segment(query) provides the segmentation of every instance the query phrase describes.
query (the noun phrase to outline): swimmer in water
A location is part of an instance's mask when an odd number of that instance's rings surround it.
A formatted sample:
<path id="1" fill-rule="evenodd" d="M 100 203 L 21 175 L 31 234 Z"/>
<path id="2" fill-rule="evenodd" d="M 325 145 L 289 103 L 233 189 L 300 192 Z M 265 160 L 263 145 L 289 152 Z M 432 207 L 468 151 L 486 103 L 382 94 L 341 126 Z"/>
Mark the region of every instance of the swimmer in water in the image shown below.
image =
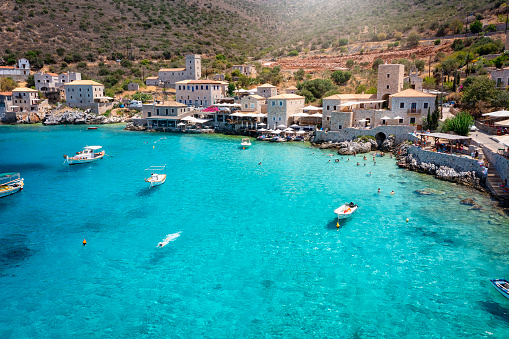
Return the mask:
<path id="1" fill-rule="evenodd" d="M 360 165 L 358 161 L 357 164 L 358 167 Z"/>
<path id="2" fill-rule="evenodd" d="M 390 194 L 393 195 L 396 193 L 393 191 L 392 190 Z"/>
<path id="3" fill-rule="evenodd" d="M 382 192 L 381 191 L 379 187 L 378 189 L 378 193 Z"/>

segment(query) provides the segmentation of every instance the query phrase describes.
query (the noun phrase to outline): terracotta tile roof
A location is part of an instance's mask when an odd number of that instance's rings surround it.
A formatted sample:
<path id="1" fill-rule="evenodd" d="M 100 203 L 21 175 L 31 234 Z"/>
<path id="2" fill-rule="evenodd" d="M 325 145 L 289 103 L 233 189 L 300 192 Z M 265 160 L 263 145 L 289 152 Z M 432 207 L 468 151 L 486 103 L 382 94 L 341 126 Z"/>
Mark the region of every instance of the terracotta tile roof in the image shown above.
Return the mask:
<path id="1" fill-rule="evenodd" d="M 149 79 L 154 80 L 159 78 L 155 76 L 153 77 L 146 77 L 146 79 Z"/>
<path id="2" fill-rule="evenodd" d="M 347 100 L 351 101 L 352 100 L 363 100 L 376 98 L 376 94 L 336 94 L 328 97 L 322 98 L 325 99 Z"/>
<path id="3" fill-rule="evenodd" d="M 156 103 L 156 107 L 188 107 L 185 104 L 174 101 L 166 101 L 164 102 Z"/>
<path id="4" fill-rule="evenodd" d="M 261 100 L 266 98 L 255 94 L 251 94 L 253 95 L 249 95 L 249 97 L 256 98 L 254 99 Z"/>
<path id="5" fill-rule="evenodd" d="M 5 96 L 12 96 L 12 92 L 0 92 L 0 95 Z"/>
<path id="6" fill-rule="evenodd" d="M 185 68 L 162 68 L 164 69 L 160 69 L 159 72 L 164 72 L 179 71 L 184 71 L 187 69 Z"/>
<path id="7" fill-rule="evenodd" d="M 0 66 L 0 69 L 15 69 L 15 66 Z"/>
<path id="8" fill-rule="evenodd" d="M 51 76 L 58 76 L 58 74 L 54 73 L 45 73 Z"/>
<path id="9" fill-rule="evenodd" d="M 291 86 L 286 89 L 290 90 L 297 90 L 297 87 L 293 86 Z"/>
<path id="10" fill-rule="evenodd" d="M 281 94 L 267 98 L 270 99 L 305 99 L 305 97 L 294 94 Z"/>
<path id="11" fill-rule="evenodd" d="M 403 91 L 389 96 L 392 97 L 426 97 L 433 98 L 436 96 L 431 94 L 419 91 L 412 89 L 407 89 Z"/>
<path id="12" fill-rule="evenodd" d="M 259 86 L 257 87 L 259 88 L 275 88 L 277 87 L 270 84 L 267 83 Z"/>

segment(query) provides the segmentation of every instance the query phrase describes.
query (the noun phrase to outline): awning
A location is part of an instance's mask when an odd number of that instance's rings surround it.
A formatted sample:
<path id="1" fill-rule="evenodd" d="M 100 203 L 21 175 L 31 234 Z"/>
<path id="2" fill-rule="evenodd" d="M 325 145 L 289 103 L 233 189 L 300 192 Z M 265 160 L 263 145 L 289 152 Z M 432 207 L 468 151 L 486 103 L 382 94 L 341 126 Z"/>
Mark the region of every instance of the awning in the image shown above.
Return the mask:
<path id="1" fill-rule="evenodd" d="M 504 120 L 496 122 L 493 124 L 500 126 L 509 126 L 509 118 L 508 120 Z"/>
<path id="2" fill-rule="evenodd" d="M 382 103 L 386 101 L 384 100 L 372 100 L 370 101 L 352 101 L 344 103 L 339 105 L 341 107 L 351 106 L 361 104 L 379 103 Z"/>
<path id="3" fill-rule="evenodd" d="M 312 105 L 304 107 L 303 106 L 302 110 L 323 110 L 323 108 L 322 107 L 310 106 Z"/>
<path id="4" fill-rule="evenodd" d="M 195 120 L 195 118 L 191 116 L 187 116 L 179 120 L 186 121 L 191 121 Z"/>
<path id="5" fill-rule="evenodd" d="M 306 113 L 297 113 L 292 116 L 294 117 L 309 117 L 310 115 Z"/>
<path id="6" fill-rule="evenodd" d="M 421 136 L 431 137 L 444 139 L 451 140 L 465 140 L 470 139 L 472 138 L 458 135 L 442 133 L 428 133 L 424 134 L 421 134 Z"/>
<path id="7" fill-rule="evenodd" d="M 385 116 L 380 119 L 384 120 L 391 119 L 390 117 L 386 116 Z"/>
<path id="8" fill-rule="evenodd" d="M 319 118 L 323 117 L 323 115 L 319 113 L 316 113 L 309 116 L 314 117 L 319 117 Z"/>

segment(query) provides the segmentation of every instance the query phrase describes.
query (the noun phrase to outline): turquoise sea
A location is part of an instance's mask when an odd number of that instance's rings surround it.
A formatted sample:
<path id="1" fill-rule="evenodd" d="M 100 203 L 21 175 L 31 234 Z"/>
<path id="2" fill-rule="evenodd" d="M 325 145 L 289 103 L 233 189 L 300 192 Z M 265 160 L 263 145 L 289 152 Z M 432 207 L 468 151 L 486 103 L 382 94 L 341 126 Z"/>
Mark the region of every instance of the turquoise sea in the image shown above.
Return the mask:
<path id="1" fill-rule="evenodd" d="M 84 126 L 30 126 L 0 126 L 0 172 L 20 171 L 25 181 L 25 190 L 0 200 L 0 338 L 349 338 L 390 338 L 509 337 L 509 301 L 494 290 L 488 279 L 509 277 L 509 219 L 484 193 L 397 168 L 394 159 L 377 157 L 375 166 L 371 158 L 329 156 L 307 144 L 278 144 L 255 142 L 249 150 L 239 150 L 240 137 L 129 132 L 118 126 L 99 126 L 98 130 L 86 131 Z M 72 154 L 86 145 L 102 145 L 108 156 L 96 163 L 64 167 L 62 154 Z M 167 164 L 167 182 L 149 190 L 144 180 L 147 166 Z M 356 213 L 337 228 L 333 210 L 343 203 L 352 201 L 360 206 Z M 485 207 L 480 212 L 458 203 L 462 197 L 472 197 Z M 181 232 L 180 236 L 163 248 L 155 247 L 167 234 Z M 432 195 L 416 195 L 415 189 L 427 189 Z"/>

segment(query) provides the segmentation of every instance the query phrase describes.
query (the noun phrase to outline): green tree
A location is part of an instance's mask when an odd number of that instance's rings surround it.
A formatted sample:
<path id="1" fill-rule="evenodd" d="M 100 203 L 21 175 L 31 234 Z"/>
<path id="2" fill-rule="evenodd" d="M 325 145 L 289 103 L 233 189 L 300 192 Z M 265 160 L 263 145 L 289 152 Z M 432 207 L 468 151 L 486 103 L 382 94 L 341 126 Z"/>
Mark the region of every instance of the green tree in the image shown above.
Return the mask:
<path id="1" fill-rule="evenodd" d="M 479 76 L 477 77 L 470 77 L 465 80 L 463 84 L 463 95 L 461 101 L 467 105 L 474 106 L 477 102 L 481 101 L 490 102 L 496 98 L 497 91 L 496 86 L 496 82 L 490 79 L 486 76 Z"/>
<path id="2" fill-rule="evenodd" d="M 231 73 L 232 76 L 236 76 L 237 77 L 241 75 L 241 74 L 240 70 L 236 69 L 234 69 Z"/>
<path id="3" fill-rule="evenodd" d="M 375 59 L 372 65 L 372 69 L 376 72 L 378 71 L 378 67 L 379 65 L 384 63 L 383 59 L 379 58 L 378 58 L 376 59 Z"/>
<path id="4" fill-rule="evenodd" d="M 469 28 L 472 34 L 477 34 L 481 32 L 482 32 L 483 25 L 481 21 L 477 20 L 476 20 L 470 24 Z"/>
<path id="5" fill-rule="evenodd" d="M 305 97 L 305 103 L 314 102 L 316 99 L 312 93 L 308 90 L 307 89 L 303 89 L 299 91 L 298 94 Z"/>
<path id="6" fill-rule="evenodd" d="M 440 111 L 438 103 L 438 96 L 436 96 L 435 101 L 435 107 L 433 112 L 431 116 L 431 119 L 429 123 L 429 129 L 434 130 L 435 130 L 439 127 L 438 126 L 440 115 Z"/>
<path id="7" fill-rule="evenodd" d="M 346 67 L 351 69 L 354 65 L 354 61 L 350 59 L 346 61 Z"/>
<path id="8" fill-rule="evenodd" d="M 144 93 L 138 91 L 132 95 L 131 98 L 134 100 L 138 101 L 147 102 L 153 100 L 153 98 L 150 94 Z"/>
<path id="9" fill-rule="evenodd" d="M 228 86 L 228 88 L 227 92 L 228 96 L 232 97 L 234 94 L 235 88 L 236 88 L 234 83 L 232 82 L 230 82 Z"/>
<path id="10" fill-rule="evenodd" d="M 302 81 L 305 75 L 305 72 L 303 68 L 299 68 L 299 70 L 294 73 L 294 76 L 295 80 L 300 81 Z"/>
<path id="11" fill-rule="evenodd" d="M 420 59 L 416 59 L 414 62 L 414 64 L 419 71 L 422 72 L 424 71 L 425 65 L 426 64 L 425 60 Z"/>
<path id="12" fill-rule="evenodd" d="M 289 56 L 297 56 L 299 55 L 298 51 L 294 50 L 293 50 L 289 52 L 288 55 Z"/>
<path id="13" fill-rule="evenodd" d="M 411 31 L 408 35 L 406 40 L 407 42 L 407 46 L 411 47 L 415 47 L 419 45 L 419 42 L 421 38 L 415 31 Z"/>
<path id="14" fill-rule="evenodd" d="M 457 18 L 455 18 L 449 25 L 449 29 L 451 30 L 453 34 L 459 34 L 461 31 L 463 27 L 463 22 Z"/>
<path id="15" fill-rule="evenodd" d="M 305 90 L 311 92 L 315 100 L 322 98 L 325 93 L 333 89 L 334 86 L 331 80 L 325 79 L 315 79 L 313 80 L 308 80 L 301 84 L 297 84 L 297 87 L 301 93 Z M 309 101 L 314 101 L 313 99 Z M 307 96 L 302 94 L 300 95 Z"/>
<path id="16" fill-rule="evenodd" d="M 34 88 L 35 90 L 35 84 L 34 75 L 29 75 L 26 82 L 27 82 L 27 87 L 30 88 Z"/>
<path id="17" fill-rule="evenodd" d="M 0 87 L 1 91 L 11 91 L 17 87 L 17 83 L 11 78 L 9 77 L 7 78 L 1 78 L 0 81 Z"/>
<path id="18" fill-rule="evenodd" d="M 351 76 L 351 72 L 348 71 L 336 70 L 330 76 L 333 82 L 337 85 L 342 85 L 346 83 L 350 80 Z"/>
<path id="19" fill-rule="evenodd" d="M 474 121 L 474 119 L 467 111 L 463 111 L 458 114 L 452 118 L 448 118 L 446 119 L 442 128 L 442 131 L 447 132 L 451 131 L 459 135 L 467 136 L 470 130 L 470 128 Z"/>

